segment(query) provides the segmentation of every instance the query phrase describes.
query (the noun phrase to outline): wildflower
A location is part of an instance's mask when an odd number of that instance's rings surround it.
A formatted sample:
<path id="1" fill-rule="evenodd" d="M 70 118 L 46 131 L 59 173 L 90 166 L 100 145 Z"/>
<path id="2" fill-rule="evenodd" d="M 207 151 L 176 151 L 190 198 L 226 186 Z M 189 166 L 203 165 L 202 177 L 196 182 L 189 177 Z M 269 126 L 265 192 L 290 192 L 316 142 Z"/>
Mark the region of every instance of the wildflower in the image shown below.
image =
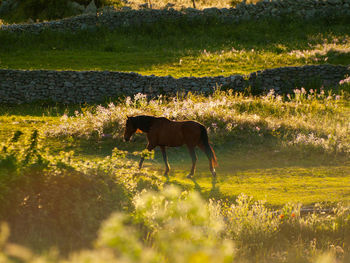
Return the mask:
<path id="1" fill-rule="evenodd" d="M 128 106 L 132 105 L 131 104 L 131 98 L 128 96 L 126 99 L 125 104 Z"/>
<path id="2" fill-rule="evenodd" d="M 296 214 L 295 216 L 295 213 L 292 213 L 291 216 L 293 218 L 295 218 Z"/>
<path id="3" fill-rule="evenodd" d="M 347 78 L 342 80 L 338 83 L 341 85 L 345 84 L 350 82 L 350 77 Z"/>
<path id="4" fill-rule="evenodd" d="M 279 217 L 281 219 L 285 218 L 284 217 L 284 214 L 280 214 Z"/>

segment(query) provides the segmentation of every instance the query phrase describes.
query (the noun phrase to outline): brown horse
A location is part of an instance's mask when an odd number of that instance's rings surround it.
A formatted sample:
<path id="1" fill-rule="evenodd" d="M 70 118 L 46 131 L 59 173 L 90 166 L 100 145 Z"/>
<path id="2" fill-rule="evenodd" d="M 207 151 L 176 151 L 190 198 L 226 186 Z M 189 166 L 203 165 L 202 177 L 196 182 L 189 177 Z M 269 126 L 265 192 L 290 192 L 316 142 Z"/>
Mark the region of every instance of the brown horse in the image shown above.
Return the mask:
<path id="1" fill-rule="evenodd" d="M 195 147 L 197 146 L 206 153 L 209 160 L 209 164 L 210 170 L 213 176 L 216 176 L 215 168 L 213 167 L 217 166 L 217 161 L 215 153 L 209 143 L 207 131 L 203 125 L 194 121 L 172 121 L 164 117 L 156 117 L 144 115 L 139 116 L 131 117 L 127 118 L 124 136 L 125 141 L 129 141 L 132 135 L 137 131 L 141 131 L 147 134 L 148 143 L 147 148 L 150 151 L 159 146 L 162 152 L 163 159 L 165 163 L 165 175 L 168 175 L 170 168 L 167 157 L 166 150 L 166 146 L 173 147 L 177 147 L 186 144 L 192 158 L 192 167 L 191 172 L 187 175 L 191 178 L 194 174 L 196 166 L 197 158 L 195 151 Z M 142 157 L 139 164 L 139 168 L 141 169 L 143 164 L 144 158 Z"/>

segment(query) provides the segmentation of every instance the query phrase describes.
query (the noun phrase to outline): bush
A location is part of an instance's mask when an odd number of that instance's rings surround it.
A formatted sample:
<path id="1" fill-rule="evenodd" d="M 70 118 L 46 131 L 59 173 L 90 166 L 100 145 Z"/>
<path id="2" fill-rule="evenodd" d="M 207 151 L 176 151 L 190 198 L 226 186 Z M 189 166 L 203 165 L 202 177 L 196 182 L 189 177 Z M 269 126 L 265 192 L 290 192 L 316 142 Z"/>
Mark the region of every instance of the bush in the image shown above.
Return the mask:
<path id="1" fill-rule="evenodd" d="M 131 209 L 131 190 L 124 181 L 116 176 L 115 171 L 111 171 L 107 166 L 108 162 L 117 169 L 123 167 L 123 162 L 116 154 L 100 164 L 93 164 L 78 163 L 75 167 L 72 162 L 73 153 L 61 153 L 56 156 L 51 156 L 42 148 L 39 134 L 36 130 L 27 138 L 20 139 L 22 132 L 16 132 L 12 139 L 0 148 L 0 219 L 10 223 L 12 233 L 11 238 L 15 242 L 24 244 L 36 248 L 48 248 L 56 246 L 65 251 L 89 246 L 96 237 L 97 231 L 102 221 L 108 217 L 112 211 L 121 211 L 125 209 Z"/>

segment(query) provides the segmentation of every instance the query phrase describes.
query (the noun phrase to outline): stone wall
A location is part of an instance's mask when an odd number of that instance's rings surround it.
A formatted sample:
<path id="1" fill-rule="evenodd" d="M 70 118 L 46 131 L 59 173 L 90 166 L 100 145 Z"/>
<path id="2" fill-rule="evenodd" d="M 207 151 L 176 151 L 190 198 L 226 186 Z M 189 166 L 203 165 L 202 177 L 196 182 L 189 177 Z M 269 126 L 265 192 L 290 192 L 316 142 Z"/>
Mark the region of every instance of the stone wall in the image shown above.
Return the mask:
<path id="1" fill-rule="evenodd" d="M 101 10 L 96 14 L 87 14 L 55 21 L 39 23 L 15 25 L 6 25 L 0 26 L 0 30 L 4 30 L 18 32 L 24 31 L 29 32 L 38 33 L 46 29 L 62 31 L 91 30 L 97 27 L 106 27 L 112 29 L 133 26 L 140 26 L 157 22 L 172 21 L 187 21 L 188 23 L 197 22 L 205 23 L 212 21 L 230 24 L 244 20 L 265 18 L 268 17 L 280 17 L 288 15 L 292 15 L 298 18 L 309 19 L 322 17 L 330 20 L 335 17 L 339 17 L 350 16 L 350 0 L 264 0 L 254 4 L 247 4 L 243 1 L 234 8 L 224 9 L 211 8 L 200 10 L 189 8 L 182 10 L 167 9 L 157 10 L 153 9 L 137 10 L 131 10 L 127 8 L 120 10 L 107 9 Z"/>
<path id="2" fill-rule="evenodd" d="M 317 66 L 287 67 L 258 71 L 246 76 L 241 75 L 195 78 L 197 77 L 186 77 L 177 79 L 172 77 L 143 76 L 139 74 L 103 71 L 58 71 L 36 70 L 31 71 L 13 70 L 0 70 L 0 103 L 16 104 L 40 101 L 49 101 L 63 103 L 101 102 L 108 98 L 114 98 L 121 95 L 130 96 L 138 93 L 142 93 L 154 96 L 161 94 L 168 95 L 187 92 L 210 93 L 219 86 L 225 89 L 232 89 L 236 91 L 244 91 L 248 86 L 255 94 L 265 93 L 272 89 L 279 93 L 291 93 L 295 87 L 306 87 L 313 83 L 329 86 L 335 86 L 350 73 L 350 68 L 343 66 L 321 65 Z"/>

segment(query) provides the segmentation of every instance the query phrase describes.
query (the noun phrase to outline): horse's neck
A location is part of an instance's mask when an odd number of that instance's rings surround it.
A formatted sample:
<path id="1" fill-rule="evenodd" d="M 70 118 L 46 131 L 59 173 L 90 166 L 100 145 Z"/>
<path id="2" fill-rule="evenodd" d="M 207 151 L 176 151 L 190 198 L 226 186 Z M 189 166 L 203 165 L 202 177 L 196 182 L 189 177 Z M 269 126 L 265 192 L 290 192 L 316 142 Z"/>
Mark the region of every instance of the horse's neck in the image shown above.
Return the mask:
<path id="1" fill-rule="evenodd" d="M 138 126 L 137 128 L 141 130 L 143 132 L 148 132 L 156 118 L 151 116 L 141 116 L 138 121 L 137 126 Z"/>

